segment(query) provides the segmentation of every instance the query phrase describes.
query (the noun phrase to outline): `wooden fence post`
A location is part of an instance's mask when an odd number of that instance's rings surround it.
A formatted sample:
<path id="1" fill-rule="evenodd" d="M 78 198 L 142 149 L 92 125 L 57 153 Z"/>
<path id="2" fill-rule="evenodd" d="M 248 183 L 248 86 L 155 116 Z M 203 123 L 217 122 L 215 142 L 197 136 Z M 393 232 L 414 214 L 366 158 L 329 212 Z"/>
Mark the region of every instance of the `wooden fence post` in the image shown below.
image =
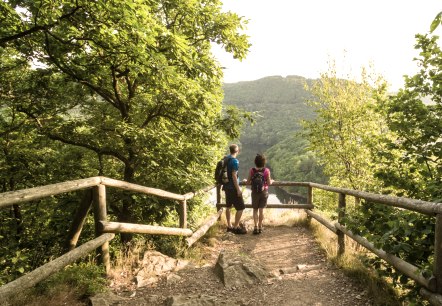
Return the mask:
<path id="1" fill-rule="evenodd" d="M 435 236 L 435 243 L 434 247 L 435 251 L 434 258 L 434 262 L 433 273 L 436 279 L 436 289 L 437 293 L 442 294 L 442 213 L 441 215 L 440 213 L 436 215 Z"/>
<path id="2" fill-rule="evenodd" d="M 216 210 L 217 212 L 222 208 L 219 206 L 221 202 L 221 185 L 217 184 L 216 189 Z M 221 215 L 219 215 L 218 221 L 222 220 L 221 219 Z"/>
<path id="3" fill-rule="evenodd" d="M 87 189 L 84 193 L 79 207 L 73 220 L 69 231 L 68 236 L 65 247 L 66 251 L 69 251 L 75 248 L 82 230 L 85 221 L 90 208 L 92 205 L 93 194 L 92 189 Z"/>
<path id="4" fill-rule="evenodd" d="M 187 202 L 188 201 L 184 200 L 179 204 L 181 204 L 180 207 L 179 212 L 180 210 L 179 219 L 180 217 L 179 223 L 179 227 L 182 228 L 187 228 Z"/>
<path id="5" fill-rule="evenodd" d="M 310 186 L 308 186 L 307 189 L 307 204 L 312 205 L 313 205 L 313 188 Z M 312 217 L 308 214 L 307 215 L 307 221 L 309 225 L 311 222 Z"/>
<path id="6" fill-rule="evenodd" d="M 106 189 L 105 185 L 100 184 L 94 188 L 93 195 L 94 210 L 95 230 L 96 237 L 97 237 L 103 234 L 101 226 L 100 221 L 107 222 L 106 197 Z M 99 258 L 99 262 L 103 263 L 105 267 L 107 274 L 110 270 L 110 263 L 109 246 L 109 242 L 105 242 L 98 251 Z"/>
<path id="7" fill-rule="evenodd" d="M 341 193 L 339 193 L 338 212 L 338 223 L 342 225 L 345 225 L 344 219 L 345 217 L 346 203 L 345 194 Z M 337 255 L 340 256 L 344 254 L 345 250 L 345 235 L 342 231 L 338 230 L 337 232 L 338 242 L 338 246 Z"/>

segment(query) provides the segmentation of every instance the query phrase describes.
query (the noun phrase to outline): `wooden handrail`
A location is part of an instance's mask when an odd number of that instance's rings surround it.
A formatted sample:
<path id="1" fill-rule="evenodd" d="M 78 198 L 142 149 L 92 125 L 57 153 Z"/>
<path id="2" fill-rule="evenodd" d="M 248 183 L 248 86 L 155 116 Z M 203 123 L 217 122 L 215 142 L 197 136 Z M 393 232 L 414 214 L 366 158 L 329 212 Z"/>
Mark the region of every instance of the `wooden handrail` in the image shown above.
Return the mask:
<path id="1" fill-rule="evenodd" d="M 334 225 L 337 229 L 363 246 L 394 267 L 399 271 L 406 275 L 417 282 L 418 284 L 428 288 L 433 291 L 436 289 L 434 284 L 433 284 L 420 273 L 419 268 L 395 256 L 384 251 L 385 250 L 375 248 L 373 244 L 366 239 L 358 235 L 354 234 L 339 223 L 335 223 Z"/>
<path id="2" fill-rule="evenodd" d="M 197 194 L 209 191 L 217 186 L 212 185 L 195 192 L 190 192 L 183 195 L 101 176 L 93 177 L 15 191 L 0 194 L 0 208 L 64 193 L 95 187 L 94 201 L 96 218 L 97 233 L 99 236 L 103 232 L 146 233 L 189 236 L 186 240 L 189 247 L 202 236 L 216 221 L 221 215 L 222 211 L 221 207 L 226 206 L 220 202 L 219 192 L 217 196 L 217 214 L 213 216 L 195 232 L 185 228 L 187 223 L 186 201 L 193 198 Z M 394 266 L 398 270 L 412 278 L 419 284 L 434 292 L 442 293 L 442 286 L 436 284 L 442 281 L 442 273 L 437 266 L 434 272 L 436 279 L 427 280 L 417 273 L 416 267 L 382 250 L 375 249 L 372 244 L 364 238 L 354 234 L 339 223 L 332 224 L 318 214 L 311 211 L 314 207 L 312 189 L 315 188 L 340 194 L 340 206 L 342 211 L 345 206 L 345 194 L 377 203 L 414 211 L 432 216 L 437 215 L 437 229 L 442 229 L 442 203 L 436 203 L 400 197 L 376 194 L 362 191 L 335 187 L 309 182 L 295 182 L 275 181 L 272 186 L 299 186 L 308 188 L 307 204 L 268 204 L 267 208 L 289 208 L 306 209 L 307 215 L 315 219 L 337 234 L 343 233 L 351 238 Z M 105 186 L 113 187 L 177 201 L 181 204 L 180 228 L 170 228 L 146 225 L 110 222 L 106 222 L 106 211 Z M 6 296 L 9 288 L 15 288 L 17 280 L 27 279 L 25 288 L 33 285 L 47 276 L 47 272 L 38 272 L 43 268 L 54 262 L 57 267 L 63 265 L 68 258 L 74 258 L 70 255 L 80 256 L 78 252 L 82 253 L 82 249 L 91 249 L 91 243 L 95 248 L 99 240 L 104 251 L 112 234 L 107 233 L 43 266 L 4 286 L 0 287 L 0 297 Z M 442 235 L 436 232 L 435 253 L 435 262 L 442 263 Z M 91 199 L 87 198 L 84 202 L 86 214 Z M 345 248 L 343 240 L 341 236 L 341 254 Z M 79 234 L 80 229 L 75 228 L 74 232 Z M 433 299 L 441 296 L 432 294 Z M 78 217 L 82 220 L 84 213 Z M 247 185 L 242 181 L 239 185 Z M 42 273 L 35 278 L 36 273 Z M 75 244 L 74 239 L 70 244 Z M 50 267 L 50 273 L 54 273 Z M 252 207 L 248 203 L 247 207 Z"/>
<path id="3" fill-rule="evenodd" d="M 430 215 L 434 215 L 442 212 L 442 203 L 436 203 L 419 200 L 412 199 L 408 198 L 391 196 L 387 195 L 381 195 L 367 192 L 335 187 L 313 183 L 309 183 L 310 186 L 316 188 L 337 193 L 340 193 L 353 196 L 378 203 L 387 205 L 406 209 Z"/>
<path id="4" fill-rule="evenodd" d="M 100 184 L 150 195 L 154 195 L 160 197 L 168 199 L 181 201 L 188 200 L 192 198 L 199 193 L 206 192 L 216 187 L 217 186 L 209 186 L 196 192 L 192 192 L 181 195 L 155 188 L 147 187 L 136 184 L 104 177 L 97 176 L 88 178 L 47 185 L 20 190 L 0 193 L 0 208 L 3 207 L 11 206 L 15 204 L 23 203 L 51 196 L 73 191 L 80 190 L 96 186 Z"/>
<path id="5" fill-rule="evenodd" d="M 163 198 L 182 201 L 186 198 L 182 195 L 173 193 L 159 189 L 155 188 L 147 187 L 140 185 L 123 181 L 113 179 L 105 177 L 100 177 L 101 183 L 107 186 L 138 192 L 149 195 L 154 195 Z"/>
<path id="6" fill-rule="evenodd" d="M 308 218 L 313 218 L 338 235 L 338 255 L 342 255 L 345 250 L 344 234 L 359 243 L 390 264 L 398 270 L 412 279 L 418 284 L 431 291 L 421 290 L 421 295 L 429 300 L 436 305 L 442 305 L 442 226 L 442 203 L 436 203 L 408 198 L 377 194 L 361 191 L 343 188 L 334 187 L 310 182 L 293 182 L 275 181 L 271 186 L 303 186 L 308 188 L 307 202 L 313 205 L 313 198 L 312 189 L 315 188 L 339 194 L 338 212 L 340 217 L 339 220 L 344 220 L 345 208 L 345 195 L 353 196 L 358 199 L 364 199 L 368 201 L 413 211 L 436 217 L 434 262 L 433 277 L 427 279 L 420 274 L 418 268 L 411 264 L 397 257 L 382 250 L 376 249 L 371 242 L 360 236 L 354 234 L 339 223 L 333 225 L 324 218 L 308 209 L 306 211 Z M 217 207 L 221 207 L 220 200 L 218 200 Z M 247 185 L 243 182 L 242 185 Z"/>
<path id="7" fill-rule="evenodd" d="M 198 194 L 212 189 L 216 186 L 209 186 L 199 191 L 188 193 L 184 195 L 176 194 L 159 189 L 144 186 L 104 177 L 93 177 L 42 186 L 0 194 L 0 208 L 36 200 L 55 195 L 95 187 L 94 189 L 86 193 L 82 201 L 82 211 L 77 217 L 77 223 L 71 230 L 71 236 L 69 242 L 70 251 L 48 263 L 5 285 L 0 287 L 0 300 L 5 300 L 20 291 L 33 286 L 94 249 L 101 247 L 101 257 L 108 273 L 110 267 L 108 245 L 108 241 L 114 237 L 114 233 L 143 233 L 188 236 L 194 234 L 190 229 L 180 228 L 173 228 L 157 226 L 111 222 L 106 222 L 106 196 L 105 187 L 108 186 L 179 201 L 184 210 L 182 218 L 186 219 L 182 222 L 185 226 L 187 220 L 186 201 Z M 98 237 L 76 248 L 75 246 L 79 236 L 87 213 L 91 204 L 91 200 L 94 204 L 94 212 L 96 231 Z"/>
<path id="8" fill-rule="evenodd" d="M 313 209 L 314 207 L 313 205 L 305 204 L 272 204 L 270 203 L 266 205 L 266 208 L 274 208 L 293 209 Z M 224 203 L 220 203 L 219 202 L 218 207 L 226 207 L 228 206 Z M 244 204 L 245 208 L 252 208 L 252 204 Z"/>
<path id="9" fill-rule="evenodd" d="M 323 225 L 336 234 L 337 232 L 337 230 L 335 226 L 326 219 L 320 215 L 310 210 L 306 210 L 306 212 L 309 216 L 313 218 Z"/>
<path id="10" fill-rule="evenodd" d="M 118 222 L 106 222 L 100 221 L 99 223 L 101 228 L 103 232 L 112 233 L 134 233 L 155 234 L 172 235 L 187 236 L 191 236 L 193 232 L 189 229 L 177 228 L 166 227 L 140 224 L 124 223 Z"/>
<path id="11" fill-rule="evenodd" d="M 70 264 L 99 247 L 113 238 L 115 234 L 107 233 L 96 238 L 55 259 L 17 279 L 0 287 L 0 300 L 5 301 L 9 298 L 25 289 L 30 288 Z"/>
<path id="12" fill-rule="evenodd" d="M 208 218 L 204 223 L 199 229 L 195 231 L 191 237 L 186 238 L 186 241 L 189 248 L 192 245 L 207 232 L 210 227 L 216 222 L 221 215 L 223 211 L 222 207 L 216 214 Z"/>
<path id="13" fill-rule="evenodd" d="M 421 288 L 419 292 L 423 297 L 429 301 L 431 305 L 442 305 L 442 295 L 438 294 L 436 294 L 425 289 L 426 288 Z"/>
<path id="14" fill-rule="evenodd" d="M 54 195 L 88 188 L 102 184 L 109 186 L 161 197 L 173 200 L 183 201 L 190 199 L 197 194 L 202 192 L 209 191 L 217 186 L 209 186 L 197 192 L 192 192 L 182 195 L 169 192 L 159 189 L 144 186 L 104 177 L 92 177 L 88 178 L 70 181 L 31 188 L 22 190 L 0 193 L 0 208 L 43 198 Z M 341 193 L 365 199 L 370 201 L 419 212 L 429 215 L 433 215 L 438 213 L 442 213 L 442 203 L 436 203 L 406 198 L 375 194 L 367 192 L 335 187 L 309 182 L 295 182 L 275 181 L 271 186 L 295 186 L 312 187 L 337 193 Z M 245 185 L 245 183 L 240 183 L 240 185 Z"/>
<path id="15" fill-rule="evenodd" d="M 15 191 L 0 193 L 0 208 L 3 207 L 11 206 L 14 204 L 22 203 L 47 197 L 68 192 L 89 188 L 98 185 L 101 181 L 101 177 L 93 177 L 89 178 L 70 181 L 42 186 L 26 189 Z"/>
<path id="16" fill-rule="evenodd" d="M 336 187 L 309 182 L 296 182 L 278 181 L 274 181 L 271 186 L 297 186 L 310 187 L 342 194 L 353 196 L 374 202 L 391 206 L 410 210 L 433 216 L 434 215 L 442 212 L 442 203 L 437 203 L 401 197 L 397 197 L 388 195 L 382 195 L 368 192 L 349 189 Z M 248 184 L 241 181 L 240 185 L 244 186 Z"/>

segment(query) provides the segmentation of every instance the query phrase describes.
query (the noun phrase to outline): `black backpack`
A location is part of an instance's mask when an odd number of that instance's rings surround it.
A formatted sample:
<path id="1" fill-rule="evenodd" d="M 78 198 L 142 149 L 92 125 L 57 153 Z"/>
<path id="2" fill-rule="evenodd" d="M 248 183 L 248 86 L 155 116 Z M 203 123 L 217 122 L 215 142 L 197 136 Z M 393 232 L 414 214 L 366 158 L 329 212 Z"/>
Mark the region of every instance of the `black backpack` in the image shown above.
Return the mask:
<path id="1" fill-rule="evenodd" d="M 254 168 L 252 168 L 253 176 L 252 174 L 251 181 L 251 187 L 252 191 L 258 193 L 263 191 L 264 189 L 265 178 L 264 177 L 264 169 L 258 170 L 257 170 Z"/>
<path id="2" fill-rule="evenodd" d="M 223 184 L 227 184 L 229 181 L 227 169 L 227 166 L 229 162 L 231 159 L 231 157 L 227 158 L 227 156 L 224 157 L 224 158 L 219 161 L 218 162 L 216 166 L 214 177 L 215 177 L 215 180 L 218 185 Z"/>

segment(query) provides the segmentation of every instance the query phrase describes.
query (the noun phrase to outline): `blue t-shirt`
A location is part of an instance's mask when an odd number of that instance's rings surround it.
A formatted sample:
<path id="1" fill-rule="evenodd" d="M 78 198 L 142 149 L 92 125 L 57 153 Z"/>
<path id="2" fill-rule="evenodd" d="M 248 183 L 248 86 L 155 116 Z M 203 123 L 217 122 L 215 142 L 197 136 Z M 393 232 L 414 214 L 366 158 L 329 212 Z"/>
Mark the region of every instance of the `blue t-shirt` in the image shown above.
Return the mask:
<path id="1" fill-rule="evenodd" d="M 227 165 L 227 170 L 229 181 L 228 183 L 224 185 L 224 188 L 227 189 L 235 189 L 235 185 L 234 185 L 232 176 L 232 172 L 235 171 L 237 172 L 237 176 L 238 182 L 239 184 L 240 181 L 238 173 L 239 167 L 239 163 L 238 159 L 235 158 L 230 155 L 226 158 L 230 158 L 230 159 Z"/>

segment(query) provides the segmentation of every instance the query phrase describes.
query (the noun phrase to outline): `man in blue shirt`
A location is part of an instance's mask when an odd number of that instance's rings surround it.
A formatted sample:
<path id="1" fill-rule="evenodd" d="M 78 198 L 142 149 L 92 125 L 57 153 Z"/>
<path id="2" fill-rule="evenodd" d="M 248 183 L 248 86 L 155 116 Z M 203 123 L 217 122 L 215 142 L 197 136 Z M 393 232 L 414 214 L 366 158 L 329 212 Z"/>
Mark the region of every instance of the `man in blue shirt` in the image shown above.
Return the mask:
<path id="1" fill-rule="evenodd" d="M 236 234 L 244 234 L 247 232 L 245 228 L 240 228 L 240 221 L 243 211 L 245 207 L 241 189 L 239 185 L 239 179 L 238 175 L 239 163 L 238 159 L 236 158 L 239 153 L 239 148 L 237 144 L 233 144 L 229 146 L 230 154 L 227 158 L 229 161 L 227 165 L 227 171 L 229 182 L 223 185 L 223 190 L 225 191 L 226 201 L 226 212 L 227 230 L 235 233 Z M 233 205 L 236 210 L 235 219 L 232 227 L 230 209 Z"/>

